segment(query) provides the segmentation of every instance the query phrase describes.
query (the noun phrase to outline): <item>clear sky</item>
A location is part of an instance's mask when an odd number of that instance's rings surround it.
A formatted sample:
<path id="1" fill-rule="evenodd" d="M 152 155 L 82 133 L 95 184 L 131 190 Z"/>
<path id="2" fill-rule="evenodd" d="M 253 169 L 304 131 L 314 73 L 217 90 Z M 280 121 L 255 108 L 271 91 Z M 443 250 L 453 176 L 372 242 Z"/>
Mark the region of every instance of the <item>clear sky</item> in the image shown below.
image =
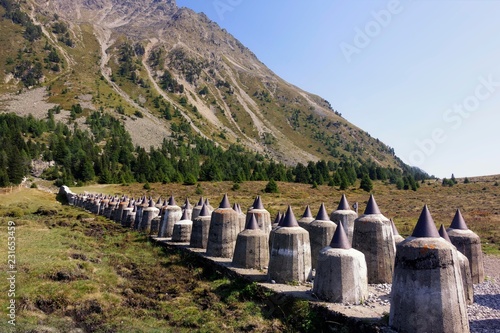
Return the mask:
<path id="1" fill-rule="evenodd" d="M 417 166 L 438 177 L 450 177 L 452 173 L 458 177 L 500 174 L 500 1 L 416 0 L 412 1 L 394 0 L 314 0 L 308 1 L 286 0 L 177 0 L 177 4 L 205 14 L 233 35 L 257 55 L 260 60 L 283 79 L 307 91 L 324 97 L 348 120 L 395 149 L 396 154 L 408 164 Z"/>

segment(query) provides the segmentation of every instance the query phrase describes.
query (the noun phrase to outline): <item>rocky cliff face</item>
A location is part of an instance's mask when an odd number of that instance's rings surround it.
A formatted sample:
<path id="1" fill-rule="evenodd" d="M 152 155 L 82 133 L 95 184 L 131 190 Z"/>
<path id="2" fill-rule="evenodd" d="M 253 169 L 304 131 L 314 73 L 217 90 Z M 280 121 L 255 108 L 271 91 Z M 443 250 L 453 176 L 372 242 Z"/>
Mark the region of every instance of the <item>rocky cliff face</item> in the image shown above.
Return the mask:
<path id="1" fill-rule="evenodd" d="M 82 92 L 91 97 L 89 108 L 119 113 L 137 143 L 146 147 L 159 144 L 163 139 L 185 135 L 200 135 L 210 138 L 224 146 L 237 142 L 252 150 L 289 164 L 321 159 L 338 161 L 347 158 L 371 160 L 382 166 L 399 167 L 401 162 L 394 156 L 392 149 L 348 122 L 322 98 L 308 93 L 282 80 L 256 58 L 254 54 L 226 31 L 203 15 L 186 8 L 178 8 L 174 0 L 31 0 L 23 7 L 44 29 L 44 38 L 56 47 L 64 58 L 64 70 L 49 77 L 52 83 L 51 102 L 58 103 L 65 108 L 77 102 Z M 62 45 L 60 37 L 53 29 L 55 22 L 65 23 L 74 42 L 73 46 Z M 73 94 L 63 93 L 70 86 Z"/>

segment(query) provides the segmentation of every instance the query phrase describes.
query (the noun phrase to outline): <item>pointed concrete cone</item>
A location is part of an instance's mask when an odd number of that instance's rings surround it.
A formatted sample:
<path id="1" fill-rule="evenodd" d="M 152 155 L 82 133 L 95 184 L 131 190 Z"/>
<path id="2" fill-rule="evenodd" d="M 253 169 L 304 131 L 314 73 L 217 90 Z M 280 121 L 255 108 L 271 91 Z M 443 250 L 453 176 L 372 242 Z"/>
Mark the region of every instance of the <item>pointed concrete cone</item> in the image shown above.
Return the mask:
<path id="1" fill-rule="evenodd" d="M 412 235 L 397 245 L 394 274 L 392 285 L 389 325 L 398 332 L 469 333 L 469 324 L 463 282 L 460 271 L 458 253 L 455 247 L 440 236 L 427 207 L 425 205 Z"/>
<path id="2" fill-rule="evenodd" d="M 459 263 L 464 289 L 465 298 L 468 305 L 473 304 L 473 286 L 470 268 L 469 266 L 469 262 L 466 256 L 459 251 L 457 251 L 459 259 Z M 449 236 L 443 224 L 442 223 L 439 232 L 440 236 L 447 241 L 451 243 Z"/>
<path id="3" fill-rule="evenodd" d="M 314 216 L 313 216 L 309 205 L 307 205 L 302 216 L 301 217 L 298 221 L 299 226 L 303 227 L 304 229 L 308 230 L 308 226 L 311 222 L 315 220 Z"/>
<path id="4" fill-rule="evenodd" d="M 277 228 L 281 220 L 282 216 L 281 212 L 278 211 L 277 215 L 276 216 L 272 225 L 273 229 Z"/>
<path id="5" fill-rule="evenodd" d="M 391 223 L 389 219 L 381 214 L 380 210 L 372 194 L 371 195 L 364 214 L 356 219 L 354 225 L 352 246 L 362 252 L 365 256 L 368 272 L 368 282 L 371 284 L 386 283 L 391 283 L 392 279 L 394 265 L 395 251 L 395 246 Z"/>
<path id="6" fill-rule="evenodd" d="M 182 209 L 176 203 L 173 195 L 171 195 L 168 202 L 167 206 L 163 208 L 163 214 L 161 218 L 159 227 L 158 238 L 167 238 L 172 237 L 173 233 L 173 229 L 176 222 L 180 221 L 182 214 Z"/>
<path id="7" fill-rule="evenodd" d="M 150 198 L 148 207 L 144 208 L 143 211 L 142 219 L 139 230 L 143 232 L 148 235 L 151 233 L 151 223 L 153 219 L 159 215 L 160 211 L 155 205 L 154 201 Z M 156 230 L 156 235 L 158 232 L 158 230 Z"/>
<path id="8" fill-rule="evenodd" d="M 255 217 L 259 226 L 266 236 L 267 239 L 272 228 L 271 215 L 264 207 L 260 196 L 257 196 L 254 202 L 252 207 L 248 210 L 248 214 L 246 216 L 246 224 L 250 219 L 252 213 Z"/>
<path id="9" fill-rule="evenodd" d="M 193 223 L 189 217 L 189 214 L 185 208 L 181 217 L 179 221 L 177 221 L 174 225 L 172 237 L 172 242 L 186 243 L 190 242 L 191 235 L 192 231 Z"/>
<path id="10" fill-rule="evenodd" d="M 192 231 L 190 241 L 190 246 L 195 248 L 199 248 L 206 249 L 207 245 L 210 225 L 211 217 L 211 213 L 205 204 L 203 203 L 200 211 L 197 217 L 193 219 Z"/>
<path id="11" fill-rule="evenodd" d="M 208 198 L 206 198 L 204 204 L 205 202 L 205 206 L 206 205 L 210 212 L 213 212 L 214 208 L 210 205 Z"/>
<path id="12" fill-rule="evenodd" d="M 242 231 L 242 229 L 237 212 L 231 208 L 227 195 L 225 194 L 218 208 L 212 212 L 206 254 L 212 257 L 233 258 L 234 249 L 236 244 L 237 235 Z"/>
<path id="13" fill-rule="evenodd" d="M 351 210 L 350 206 L 344 193 L 337 208 L 337 209 L 330 214 L 330 220 L 337 224 L 342 223 L 343 227 L 346 232 L 349 240 L 352 244 L 353 233 L 354 229 L 354 221 L 358 218 L 358 214 L 355 211 Z"/>
<path id="14" fill-rule="evenodd" d="M 163 206 L 162 201 L 160 196 L 157 200 L 156 205 L 155 203 L 155 207 L 159 209 L 160 211 Z"/>
<path id="15" fill-rule="evenodd" d="M 204 202 L 203 197 L 200 197 L 199 201 L 197 203 L 193 208 L 192 215 L 192 220 L 194 221 L 195 218 L 198 217 Z"/>
<path id="16" fill-rule="evenodd" d="M 193 207 L 190 203 L 188 198 L 186 197 L 185 201 L 181 208 L 185 211 L 186 211 L 187 217 L 188 220 L 192 220 L 193 211 Z"/>
<path id="17" fill-rule="evenodd" d="M 367 270 L 365 258 L 363 253 L 351 247 L 348 237 L 341 223 L 336 230 L 330 245 L 322 249 L 319 254 L 316 274 L 313 285 L 313 293 L 322 300 L 339 303 L 344 303 L 359 304 L 368 298 L 368 289 Z"/>
<path id="18" fill-rule="evenodd" d="M 249 213 L 250 217 L 245 229 L 238 234 L 232 264 L 234 266 L 249 269 L 262 269 L 268 265 L 269 261 L 269 253 L 267 236 L 261 229 L 254 214 Z"/>
<path id="19" fill-rule="evenodd" d="M 323 202 L 320 207 L 316 216 L 315 220 L 308 225 L 307 229 L 309 233 L 310 242 L 311 246 L 311 258 L 312 268 L 316 269 L 317 262 L 320 251 L 325 247 L 329 245 L 335 232 L 337 225 L 331 221 L 325 207 Z"/>
<path id="20" fill-rule="evenodd" d="M 393 232 L 395 244 L 397 246 L 400 242 L 404 241 L 404 239 L 399 233 L 392 219 L 390 219 Z"/>
<path id="21" fill-rule="evenodd" d="M 273 230 L 271 235 L 272 243 L 268 274 L 269 279 L 278 283 L 297 282 L 304 282 L 310 279 L 312 274 L 311 259 L 311 254 L 309 234 L 305 229 L 299 226 L 297 221 L 290 206 L 289 205 L 285 216 L 279 228 Z"/>
<path id="22" fill-rule="evenodd" d="M 471 272 L 472 280 L 474 284 L 484 282 L 484 267 L 482 250 L 480 237 L 468 228 L 462 215 L 458 208 L 451 225 L 447 230 L 450 240 L 455 247 L 468 258 Z"/>

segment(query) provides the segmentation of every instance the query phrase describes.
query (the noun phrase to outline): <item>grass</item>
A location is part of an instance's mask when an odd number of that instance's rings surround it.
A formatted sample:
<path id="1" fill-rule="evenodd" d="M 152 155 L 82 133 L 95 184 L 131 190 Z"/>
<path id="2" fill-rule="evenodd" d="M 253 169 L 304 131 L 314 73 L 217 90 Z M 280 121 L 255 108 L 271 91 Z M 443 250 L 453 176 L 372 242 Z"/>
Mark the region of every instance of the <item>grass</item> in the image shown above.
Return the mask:
<path id="1" fill-rule="evenodd" d="M 475 178 L 468 184 L 463 184 L 463 180 L 459 179 L 459 184 L 452 187 L 443 187 L 440 182 L 432 180 L 420 184 L 418 191 L 397 190 L 395 186 L 376 181 L 372 192 L 382 212 L 385 216 L 394 220 L 400 234 L 405 238 L 411 234 L 424 205 L 427 204 L 437 227 L 444 223 L 445 228 L 450 225 L 457 208 L 460 208 L 468 227 L 482 238 L 483 250 L 489 254 L 500 255 L 500 208 L 498 201 L 500 194 L 500 186 L 494 185 L 500 176 L 493 177 Z M 313 215 L 315 215 L 321 203 L 325 203 L 328 213 L 337 207 L 342 194 L 345 193 L 350 204 L 359 202 L 359 214 L 363 213 L 370 194 L 359 189 L 359 183 L 344 192 L 335 187 L 321 185 L 315 190 L 310 185 L 302 184 L 278 182 L 279 193 L 265 193 L 266 181 L 260 182 L 242 182 L 237 189 L 232 182 L 203 182 L 197 183 L 214 208 L 218 205 L 224 193 L 228 193 L 231 204 L 238 202 L 244 209 L 250 207 L 257 195 L 261 195 L 265 208 L 274 216 L 279 211 L 284 212 L 289 204 L 298 218 L 303 212 L 306 205 L 310 205 Z M 110 185 L 98 185 L 71 189 L 76 193 L 86 192 L 125 195 L 137 197 L 145 194 L 154 198 L 160 196 L 164 198 L 174 194 L 178 202 L 183 202 L 186 197 L 190 198 L 191 203 L 197 202 L 200 195 L 196 194 L 197 185 L 187 186 L 176 184 L 150 184 L 151 188 L 148 192 L 143 189 L 142 184 L 130 184 L 130 186 Z"/>
<path id="2" fill-rule="evenodd" d="M 86 332 L 237 332 L 241 331 L 264 332 L 307 332 L 320 331 L 326 324 L 308 304 L 297 300 L 279 301 L 276 306 L 272 295 L 261 290 L 253 284 L 228 280 L 215 271 L 199 264 L 193 256 L 158 247 L 141 234 L 125 230 L 117 224 L 69 206 L 64 206 L 55 200 L 55 195 L 35 189 L 16 188 L 0 195 L 0 226 L 0 238 L 7 239 L 7 221 L 16 222 L 17 274 L 16 281 L 17 331 L 34 331 L 46 327 L 66 332 L 78 327 Z M 456 207 L 460 207 L 469 227 L 482 237 L 484 252 L 500 255 L 498 243 L 500 233 L 498 197 L 500 190 L 494 179 L 473 179 L 471 183 L 445 187 L 435 182 L 424 183 L 417 192 L 396 190 L 393 186 L 375 182 L 373 192 L 383 214 L 394 219 L 402 236 L 410 235 L 423 205 L 428 204 L 436 224 L 450 225 Z M 273 215 L 291 205 L 296 215 L 300 216 L 308 203 L 314 214 L 323 201 L 329 211 L 335 209 L 342 193 L 338 189 L 322 185 L 313 190 L 310 185 L 278 182 L 279 193 L 270 194 L 263 192 L 267 182 L 241 182 L 239 189 L 232 189 L 233 182 L 198 183 L 213 206 L 217 206 L 224 193 L 228 193 L 231 203 L 238 202 L 245 208 L 251 205 L 256 195 L 261 195 L 264 205 Z M 151 190 L 145 191 L 141 183 L 127 186 L 113 185 L 96 185 L 74 188 L 72 191 L 139 196 L 145 194 L 152 197 L 175 195 L 178 203 L 190 196 L 192 204 L 197 200 L 196 187 L 177 184 L 151 184 Z M 369 197 L 368 193 L 353 187 L 345 192 L 351 204 L 358 200 L 362 212 Z M 7 269 L 5 260 L 0 267 L 0 279 L 5 280 Z M 8 298 L 6 292 L 0 294 L 0 304 L 7 304 Z M 7 257 L 7 246 L 0 246 L 0 257 Z M 0 325 L 0 331 L 8 332 L 9 328 L 4 320 Z M 4 317 L 8 314 L 5 305 L 1 311 Z"/>

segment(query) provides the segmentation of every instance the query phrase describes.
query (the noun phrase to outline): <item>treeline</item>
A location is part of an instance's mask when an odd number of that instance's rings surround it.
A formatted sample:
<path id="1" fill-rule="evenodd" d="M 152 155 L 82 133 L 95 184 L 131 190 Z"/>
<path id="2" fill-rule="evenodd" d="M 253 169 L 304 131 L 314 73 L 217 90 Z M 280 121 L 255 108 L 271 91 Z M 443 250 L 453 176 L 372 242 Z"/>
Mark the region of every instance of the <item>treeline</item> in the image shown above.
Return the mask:
<path id="1" fill-rule="evenodd" d="M 199 181 L 232 181 L 237 182 L 259 180 L 268 180 L 307 183 L 314 185 L 326 184 L 344 189 L 355 184 L 358 179 L 382 180 L 395 184 L 404 179 L 415 181 L 428 177 L 425 173 L 412 170 L 402 171 L 398 169 L 382 168 L 372 163 L 350 160 L 339 162 L 325 161 L 311 162 L 290 167 L 278 162 L 271 161 L 261 154 L 250 152 L 239 145 L 233 145 L 226 149 L 221 148 L 210 140 L 195 136 L 189 137 L 178 143 L 165 139 L 160 147 L 151 147 L 149 151 L 133 145 L 130 136 L 121 123 L 111 115 L 101 112 L 94 112 L 88 116 L 86 122 L 90 131 L 79 129 L 76 125 L 71 129 L 67 126 L 54 120 L 54 113 L 60 112 L 60 108 L 56 107 L 48 111 L 47 119 L 38 120 L 30 116 L 22 118 L 13 114 L 0 114 L 0 139 L 4 143 L 0 149 L 0 186 L 20 183 L 29 173 L 31 160 L 55 161 L 55 165 L 45 170 L 43 177 L 55 181 L 56 185 L 68 184 L 72 185 L 92 182 L 111 183 L 153 182 L 195 184 Z"/>

